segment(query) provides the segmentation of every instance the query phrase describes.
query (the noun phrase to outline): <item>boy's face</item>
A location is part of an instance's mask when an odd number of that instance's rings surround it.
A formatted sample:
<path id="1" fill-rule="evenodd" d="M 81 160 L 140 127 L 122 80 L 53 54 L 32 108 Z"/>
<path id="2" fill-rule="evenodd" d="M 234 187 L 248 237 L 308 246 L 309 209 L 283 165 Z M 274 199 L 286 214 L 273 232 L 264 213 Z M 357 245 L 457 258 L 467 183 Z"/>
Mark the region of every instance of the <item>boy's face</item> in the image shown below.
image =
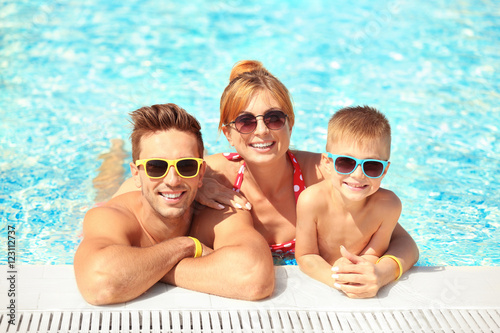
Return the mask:
<path id="1" fill-rule="evenodd" d="M 362 166 L 358 165 L 352 173 L 346 175 L 338 173 L 335 169 L 334 162 L 324 154 L 323 156 L 326 164 L 327 169 L 330 173 L 333 186 L 339 191 L 342 196 L 351 201 L 360 201 L 375 193 L 380 187 L 381 182 L 388 170 L 390 162 L 383 173 L 379 178 L 372 178 L 368 177 L 363 173 Z M 362 144 L 358 144 L 353 142 L 341 140 L 335 143 L 331 144 L 329 152 L 336 155 L 341 155 L 350 156 L 359 159 L 373 159 L 385 161 L 389 160 L 390 150 L 390 143 L 387 139 L 381 138 Z"/>

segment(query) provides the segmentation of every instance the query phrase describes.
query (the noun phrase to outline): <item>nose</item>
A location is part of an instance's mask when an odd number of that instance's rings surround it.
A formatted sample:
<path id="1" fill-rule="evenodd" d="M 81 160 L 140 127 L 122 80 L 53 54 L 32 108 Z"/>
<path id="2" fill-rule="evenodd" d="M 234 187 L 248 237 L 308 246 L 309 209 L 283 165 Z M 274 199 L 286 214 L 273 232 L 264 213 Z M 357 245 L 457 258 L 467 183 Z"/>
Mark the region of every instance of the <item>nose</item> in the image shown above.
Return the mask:
<path id="1" fill-rule="evenodd" d="M 256 118 L 257 123 L 256 128 L 254 134 L 258 135 L 261 134 L 266 134 L 269 132 L 269 128 L 266 125 L 264 121 L 263 115 L 256 116 Z"/>
<path id="2" fill-rule="evenodd" d="M 181 178 L 178 174 L 174 166 L 172 165 L 170 165 L 168 169 L 167 174 L 164 178 L 164 183 L 171 186 L 175 186 L 181 183 Z"/>
<path id="3" fill-rule="evenodd" d="M 355 170 L 351 173 L 351 177 L 357 178 L 361 178 L 365 176 L 363 171 L 362 169 L 362 165 L 360 164 L 358 165 L 357 165 Z"/>

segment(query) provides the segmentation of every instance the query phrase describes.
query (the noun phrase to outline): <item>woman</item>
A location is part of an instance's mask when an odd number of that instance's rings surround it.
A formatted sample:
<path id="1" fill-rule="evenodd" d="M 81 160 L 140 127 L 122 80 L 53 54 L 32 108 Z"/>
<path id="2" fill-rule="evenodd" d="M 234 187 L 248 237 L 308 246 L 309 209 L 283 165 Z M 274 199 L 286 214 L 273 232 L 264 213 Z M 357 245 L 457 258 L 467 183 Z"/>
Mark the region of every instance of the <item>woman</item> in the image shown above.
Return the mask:
<path id="1" fill-rule="evenodd" d="M 238 154 L 217 154 L 205 158 L 210 168 L 206 176 L 235 191 L 231 192 L 218 188 L 216 198 L 212 198 L 214 182 L 204 187 L 198 196 L 198 201 L 213 208 L 222 208 L 216 200 L 226 204 L 231 203 L 238 208 L 250 203 L 254 226 L 263 236 L 270 246 L 273 253 L 293 252 L 296 220 L 296 199 L 303 189 L 324 179 L 324 175 L 320 162 L 321 154 L 299 151 L 289 152 L 290 139 L 294 122 L 294 114 L 290 96 L 286 87 L 257 61 L 241 61 L 234 66 L 230 75 L 230 81 L 221 98 L 220 109 L 221 113 L 219 126 L 229 142 L 236 150 Z M 375 296 L 380 288 L 392 281 L 400 274 L 398 264 L 390 258 L 385 258 L 375 265 L 344 250 L 344 257 L 336 263 L 339 287 L 348 297 L 358 298 Z M 398 224 L 393 234 L 387 254 L 397 257 L 401 263 L 404 272 L 415 264 L 418 259 L 418 248 L 409 234 Z M 224 219 L 222 210 L 220 216 L 211 213 L 209 218 Z M 234 192 L 240 192 L 244 197 L 238 195 Z"/>

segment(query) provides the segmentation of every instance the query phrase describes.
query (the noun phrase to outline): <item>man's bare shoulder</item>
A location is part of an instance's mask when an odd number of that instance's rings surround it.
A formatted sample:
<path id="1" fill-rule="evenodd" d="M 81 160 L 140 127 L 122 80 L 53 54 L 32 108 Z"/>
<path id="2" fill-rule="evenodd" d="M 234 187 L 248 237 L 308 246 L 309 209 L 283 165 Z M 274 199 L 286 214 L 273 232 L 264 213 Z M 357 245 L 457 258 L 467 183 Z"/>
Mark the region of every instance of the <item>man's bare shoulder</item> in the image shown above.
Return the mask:
<path id="1" fill-rule="evenodd" d="M 86 213 L 83 224 L 84 238 L 116 238 L 126 238 L 132 242 L 136 234 L 140 233 L 140 225 L 138 224 L 136 215 L 139 205 L 141 194 L 140 192 L 130 192 L 118 196 L 114 198 L 102 205 L 91 209 Z"/>

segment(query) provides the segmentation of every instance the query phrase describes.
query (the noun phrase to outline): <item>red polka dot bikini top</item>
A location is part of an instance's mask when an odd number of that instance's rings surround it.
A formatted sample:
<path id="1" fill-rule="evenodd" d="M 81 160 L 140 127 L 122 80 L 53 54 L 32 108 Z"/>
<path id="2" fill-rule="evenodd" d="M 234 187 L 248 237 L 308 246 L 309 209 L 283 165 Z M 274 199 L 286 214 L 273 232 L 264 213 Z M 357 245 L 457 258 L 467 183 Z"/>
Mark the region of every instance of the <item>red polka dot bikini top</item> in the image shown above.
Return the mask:
<path id="1" fill-rule="evenodd" d="M 296 203 L 301 192 L 306 188 L 302 173 L 299 165 L 294 155 L 288 150 L 288 155 L 292 163 L 294 171 L 294 178 L 293 182 L 294 186 L 294 191 Z M 275 253 L 282 253 L 289 252 L 294 253 L 295 249 L 295 239 L 288 242 L 276 244 L 270 246 L 271 251 Z M 239 192 L 243 180 L 244 172 L 246 165 L 244 161 L 238 172 L 235 182 L 233 186 L 233 190 Z M 240 155 L 236 153 L 224 153 L 223 156 L 230 160 L 234 161 L 238 161 L 242 159 Z"/>

